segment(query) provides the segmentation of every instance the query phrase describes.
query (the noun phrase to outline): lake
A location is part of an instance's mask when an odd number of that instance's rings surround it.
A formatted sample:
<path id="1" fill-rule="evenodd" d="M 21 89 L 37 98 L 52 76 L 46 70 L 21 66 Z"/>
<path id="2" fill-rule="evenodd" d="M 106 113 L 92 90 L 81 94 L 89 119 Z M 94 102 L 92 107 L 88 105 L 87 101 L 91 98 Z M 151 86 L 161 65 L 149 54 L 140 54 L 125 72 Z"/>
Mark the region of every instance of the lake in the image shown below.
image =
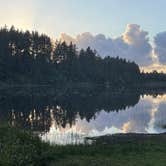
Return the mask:
<path id="1" fill-rule="evenodd" d="M 72 92 L 61 95 L 41 96 L 33 96 L 35 95 L 28 96 L 24 95 L 14 96 L 5 96 L 0 98 L 0 120 L 10 123 L 13 126 L 18 126 L 26 130 L 30 130 L 39 135 L 42 140 L 50 143 L 63 145 L 70 144 L 80 144 L 87 143 L 86 137 L 93 137 L 111 134 L 122 133 L 153 133 L 157 134 L 166 132 L 166 95 L 164 92 L 160 93 L 156 92 L 141 93 L 131 91 L 126 93 L 113 93 L 105 91 L 103 92 Z"/>

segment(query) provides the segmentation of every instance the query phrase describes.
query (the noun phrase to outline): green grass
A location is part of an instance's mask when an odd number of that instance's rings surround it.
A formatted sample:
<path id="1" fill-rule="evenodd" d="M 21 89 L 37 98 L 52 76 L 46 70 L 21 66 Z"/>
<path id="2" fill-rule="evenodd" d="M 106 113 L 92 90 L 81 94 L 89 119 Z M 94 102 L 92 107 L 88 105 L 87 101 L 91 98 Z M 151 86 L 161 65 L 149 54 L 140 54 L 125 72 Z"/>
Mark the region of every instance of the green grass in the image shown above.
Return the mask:
<path id="1" fill-rule="evenodd" d="M 39 138 L 34 136 L 30 133 L 25 131 L 7 126 L 0 126 L 0 166 L 43 166 L 47 165 L 54 166 L 113 166 L 166 166 L 166 141 L 165 136 L 150 136 L 145 139 L 140 138 L 134 139 L 128 138 L 130 139 L 125 138 L 126 141 L 122 141 L 110 142 L 112 138 L 108 137 L 102 137 L 98 139 L 94 145 L 64 146 L 51 146 L 46 143 L 42 143 Z M 119 138 L 117 136 L 116 140 Z"/>

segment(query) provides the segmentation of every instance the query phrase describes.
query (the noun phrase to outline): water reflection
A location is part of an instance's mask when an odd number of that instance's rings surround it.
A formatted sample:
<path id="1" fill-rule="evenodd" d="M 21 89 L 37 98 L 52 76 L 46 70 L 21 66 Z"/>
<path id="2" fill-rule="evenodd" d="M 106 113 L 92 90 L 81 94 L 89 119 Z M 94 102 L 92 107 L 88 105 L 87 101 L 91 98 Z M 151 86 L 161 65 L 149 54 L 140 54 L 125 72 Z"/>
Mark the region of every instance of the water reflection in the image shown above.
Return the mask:
<path id="1" fill-rule="evenodd" d="M 7 97 L 0 102 L 0 114 L 1 120 L 7 120 L 12 125 L 18 125 L 26 129 L 30 129 L 35 132 L 38 133 L 42 140 L 55 144 L 76 144 L 85 143 L 85 137 L 101 136 L 102 135 L 120 133 L 159 133 L 166 132 L 166 94 L 152 95 L 141 95 L 138 93 L 126 93 L 119 95 L 108 93 L 101 93 L 97 95 L 73 94 L 67 94 L 67 96 L 41 97 L 34 98 L 30 97 Z"/>

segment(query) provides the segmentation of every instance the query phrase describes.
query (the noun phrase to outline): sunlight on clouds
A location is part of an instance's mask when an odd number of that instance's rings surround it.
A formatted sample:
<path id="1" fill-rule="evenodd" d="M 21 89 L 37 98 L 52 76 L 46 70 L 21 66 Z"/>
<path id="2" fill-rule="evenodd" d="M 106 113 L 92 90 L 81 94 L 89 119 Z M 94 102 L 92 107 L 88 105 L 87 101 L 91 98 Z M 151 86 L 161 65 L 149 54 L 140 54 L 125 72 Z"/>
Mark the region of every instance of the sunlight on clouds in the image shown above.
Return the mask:
<path id="1" fill-rule="evenodd" d="M 155 70 L 159 72 L 163 72 L 166 73 L 166 65 L 163 65 L 159 63 L 155 63 L 149 66 L 140 67 L 140 70 L 146 72 L 151 72 Z"/>
<path id="2" fill-rule="evenodd" d="M 155 98 L 149 95 L 145 96 L 143 96 L 145 97 L 140 100 L 145 100 L 149 101 L 154 104 L 156 105 L 160 105 L 159 104 L 166 101 L 166 94 L 162 95 L 159 95 L 156 97 Z"/>
<path id="3" fill-rule="evenodd" d="M 155 51 L 155 49 L 152 50 L 152 55 L 153 61 L 154 63 L 148 66 L 145 66 L 141 67 L 140 65 L 140 70 L 146 72 L 150 72 L 155 71 L 155 70 L 159 72 L 163 72 L 166 73 L 166 66 L 160 63 L 158 57 L 158 56 Z M 153 47 L 154 49 L 154 46 Z"/>
<path id="4" fill-rule="evenodd" d="M 130 129 L 131 122 L 130 121 L 125 123 L 124 124 L 122 127 L 122 129 L 123 133 L 127 133 Z"/>
<path id="5" fill-rule="evenodd" d="M 141 30 L 139 25 L 135 24 L 128 24 L 126 28 L 126 30 L 124 34 L 123 35 L 123 40 L 127 43 L 133 45 L 141 45 L 148 41 L 147 34 L 148 36 L 148 32 Z"/>
<path id="6" fill-rule="evenodd" d="M 116 38 L 107 37 L 103 34 L 93 35 L 92 33 L 86 32 L 85 32 L 74 37 L 64 33 L 61 34 L 60 40 L 65 41 L 68 43 L 71 41 L 77 45 L 80 50 L 81 48 L 85 49 L 89 46 L 93 49 L 97 50 L 97 52 L 103 57 L 110 55 L 108 56 L 116 57 L 118 56 L 122 58 L 126 58 L 127 60 L 134 61 L 141 66 L 145 66 L 149 65 L 153 63 L 153 57 L 151 56 L 152 50 L 152 48 L 148 38 L 148 32 L 142 30 L 140 26 L 136 24 L 128 24 L 123 34 Z"/>

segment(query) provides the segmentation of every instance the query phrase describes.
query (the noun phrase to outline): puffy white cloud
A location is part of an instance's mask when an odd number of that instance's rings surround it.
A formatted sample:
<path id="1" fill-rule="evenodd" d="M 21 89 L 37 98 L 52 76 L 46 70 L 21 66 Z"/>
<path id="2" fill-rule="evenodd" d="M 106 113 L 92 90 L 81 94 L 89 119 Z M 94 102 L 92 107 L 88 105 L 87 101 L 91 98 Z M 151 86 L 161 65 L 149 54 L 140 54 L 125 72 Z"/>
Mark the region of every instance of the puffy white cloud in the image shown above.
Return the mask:
<path id="1" fill-rule="evenodd" d="M 162 64 L 166 64 L 166 32 L 160 32 L 162 33 L 158 33 L 155 38 L 154 43 L 155 41 L 155 53 L 158 57 L 159 62 Z"/>
<path id="2" fill-rule="evenodd" d="M 149 42 L 148 36 L 148 32 L 141 30 L 140 26 L 135 24 L 129 24 L 126 29 L 124 33 L 119 37 L 115 38 L 108 38 L 104 35 L 103 34 L 93 35 L 92 34 L 88 32 L 78 35 L 74 38 L 68 35 L 63 33 L 60 38 L 62 41 L 66 41 L 68 43 L 72 41 L 72 42 L 76 44 L 79 49 L 83 48 L 85 49 L 89 46 L 93 49 L 97 50 L 98 53 L 102 56 L 109 56 L 107 55 L 114 57 L 118 56 L 122 58 L 125 58 L 129 60 L 134 61 L 140 65 L 140 66 L 144 66 L 149 65 L 153 63 L 152 52 L 152 47 Z"/>
<path id="3" fill-rule="evenodd" d="M 141 45 L 147 42 L 148 42 L 148 37 L 147 39 L 148 32 L 141 30 L 139 25 L 135 24 L 128 24 L 126 28 L 126 30 L 124 34 L 123 33 L 123 38 L 125 42 L 131 45 Z"/>

